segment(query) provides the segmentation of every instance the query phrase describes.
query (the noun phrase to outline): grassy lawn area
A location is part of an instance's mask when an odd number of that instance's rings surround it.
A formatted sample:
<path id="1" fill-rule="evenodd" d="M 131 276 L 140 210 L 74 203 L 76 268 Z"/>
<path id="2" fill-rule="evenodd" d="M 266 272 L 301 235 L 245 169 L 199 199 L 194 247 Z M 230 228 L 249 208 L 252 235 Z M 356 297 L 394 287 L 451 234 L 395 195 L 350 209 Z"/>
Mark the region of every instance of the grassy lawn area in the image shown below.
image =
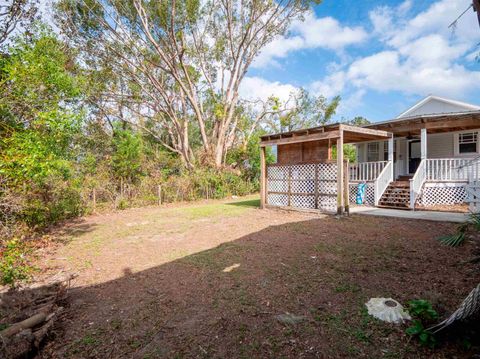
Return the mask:
<path id="1" fill-rule="evenodd" d="M 443 340 L 437 349 L 422 348 L 404 334 L 405 326 L 381 323 L 367 315 L 364 304 L 372 297 L 393 297 L 402 303 L 419 298 L 430 300 L 443 318 L 454 309 L 478 282 L 478 268 L 466 262 L 474 251 L 471 243 L 454 250 L 441 245 L 434 239 L 455 229 L 452 224 L 388 218 L 360 216 L 339 219 L 329 216 L 259 209 L 255 196 L 228 202 L 218 201 L 179 206 L 143 208 L 92 216 L 66 226 L 57 234 L 65 240 L 38 265 L 53 273 L 60 270 L 76 272 L 79 276 L 72 287 L 65 317 L 58 328 L 56 337 L 43 350 L 44 357 L 89 358 L 230 358 L 367 357 L 371 358 L 452 357 L 469 357 L 478 344 Z M 279 320 L 278 316 L 289 312 L 299 318 L 298 323 L 288 324 Z"/>

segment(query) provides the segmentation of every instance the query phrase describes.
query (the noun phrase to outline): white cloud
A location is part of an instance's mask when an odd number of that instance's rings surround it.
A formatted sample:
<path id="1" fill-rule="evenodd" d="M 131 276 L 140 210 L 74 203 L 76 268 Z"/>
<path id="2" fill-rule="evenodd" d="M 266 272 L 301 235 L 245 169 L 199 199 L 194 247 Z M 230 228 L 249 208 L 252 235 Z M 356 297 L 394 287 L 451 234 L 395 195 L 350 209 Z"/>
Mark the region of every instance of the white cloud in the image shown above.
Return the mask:
<path id="1" fill-rule="evenodd" d="M 438 65 L 432 64 L 428 58 L 427 65 L 413 61 L 403 61 L 398 52 L 394 51 L 384 51 L 354 62 L 348 70 L 347 79 L 351 81 L 354 86 L 358 88 L 367 88 L 385 92 L 388 91 L 400 91 L 407 94 L 416 94 L 425 95 L 431 93 L 448 96 L 459 97 L 466 92 L 477 88 L 480 81 L 480 72 L 470 72 L 460 65 L 454 64 L 449 64 L 446 66 L 440 62 Z"/>
<path id="2" fill-rule="evenodd" d="M 412 18 L 406 17 L 412 3 L 408 0 L 397 7 L 379 7 L 370 12 L 369 16 L 373 27 L 373 35 L 384 45 L 384 49 L 379 52 L 357 59 L 328 75 L 324 79 L 313 83 L 311 87 L 330 96 L 347 93 L 347 98 L 352 98 L 359 102 L 364 94 L 359 95 L 357 91 L 370 89 L 382 92 L 397 91 L 410 95 L 426 95 L 430 93 L 461 98 L 471 91 L 479 90 L 480 84 L 480 71 L 471 71 L 461 64 L 463 60 L 472 58 L 472 52 L 479 40 L 478 23 L 474 13 L 467 13 L 459 21 L 454 35 L 447 27 L 469 4 L 470 0 L 442 0 L 435 3 L 425 10 Z"/>
<path id="3" fill-rule="evenodd" d="M 290 84 L 283 84 L 277 81 L 271 82 L 267 80 L 260 77 L 245 77 L 240 87 L 239 92 L 240 96 L 244 99 L 253 101 L 259 99 L 263 100 L 267 100 L 272 95 L 276 96 L 282 101 L 287 101 L 291 93 L 298 91 L 300 89 Z"/>
<path id="4" fill-rule="evenodd" d="M 336 19 L 329 17 L 317 18 L 313 12 L 309 12 L 305 17 L 304 21 L 295 21 L 291 26 L 289 35 L 278 37 L 268 44 L 266 46 L 254 62 L 253 67 L 260 68 L 269 65 L 277 59 L 287 57 L 291 52 L 307 49 L 322 48 L 341 52 L 345 47 L 363 42 L 367 37 L 366 31 L 361 27 L 352 27 L 342 26 Z"/>
<path id="5" fill-rule="evenodd" d="M 331 74 L 324 79 L 320 81 L 315 81 L 309 85 L 309 90 L 313 93 L 320 94 L 328 98 L 333 97 L 341 93 L 345 85 L 346 79 L 346 75 L 343 71 L 339 71 Z"/>

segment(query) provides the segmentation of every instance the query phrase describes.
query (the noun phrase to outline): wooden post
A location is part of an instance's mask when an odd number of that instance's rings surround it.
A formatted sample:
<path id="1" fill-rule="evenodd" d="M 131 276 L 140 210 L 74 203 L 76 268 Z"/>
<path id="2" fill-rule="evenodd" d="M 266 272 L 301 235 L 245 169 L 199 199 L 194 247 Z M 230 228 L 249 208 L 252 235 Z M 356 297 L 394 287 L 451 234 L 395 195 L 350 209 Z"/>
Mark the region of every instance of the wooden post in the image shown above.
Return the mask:
<path id="1" fill-rule="evenodd" d="M 328 160 L 332 160 L 332 150 L 331 139 L 328 139 L 328 155 L 327 153 Z"/>
<path id="2" fill-rule="evenodd" d="M 337 140 L 337 198 L 337 214 L 343 214 L 344 208 L 344 194 L 343 181 L 344 177 L 343 148 L 343 130 L 340 130 L 340 136 Z"/>
<path id="3" fill-rule="evenodd" d="M 391 164 L 391 179 L 393 182 L 394 178 L 394 143 L 393 134 L 392 136 L 388 141 L 388 160 Z"/>
<path id="4" fill-rule="evenodd" d="M 345 164 L 344 183 L 344 197 L 345 207 L 345 211 L 349 216 L 349 159 L 346 159 Z"/>
<path id="5" fill-rule="evenodd" d="M 260 184 L 260 208 L 263 209 L 265 208 L 266 200 L 266 149 L 263 145 L 260 149 L 260 165 L 261 169 Z"/>
<path id="6" fill-rule="evenodd" d="M 160 206 L 162 203 L 162 190 L 161 185 L 158 185 L 157 187 L 157 191 L 158 205 Z"/>
<path id="7" fill-rule="evenodd" d="M 96 188 L 93 188 L 92 194 L 93 206 L 93 210 L 95 213 L 96 209 Z"/>
<path id="8" fill-rule="evenodd" d="M 422 128 L 421 131 L 421 158 L 422 160 L 427 158 L 427 130 L 426 128 Z"/>
<path id="9" fill-rule="evenodd" d="M 288 184 L 288 188 L 287 201 L 288 199 L 287 206 L 290 207 L 291 205 L 291 185 L 292 169 L 291 165 L 288 165 L 288 181 L 287 186 Z"/>
<path id="10" fill-rule="evenodd" d="M 319 193 L 318 189 L 319 185 L 318 168 L 318 164 L 315 164 L 314 167 L 314 187 L 315 205 L 315 209 L 319 209 L 318 202 Z"/>

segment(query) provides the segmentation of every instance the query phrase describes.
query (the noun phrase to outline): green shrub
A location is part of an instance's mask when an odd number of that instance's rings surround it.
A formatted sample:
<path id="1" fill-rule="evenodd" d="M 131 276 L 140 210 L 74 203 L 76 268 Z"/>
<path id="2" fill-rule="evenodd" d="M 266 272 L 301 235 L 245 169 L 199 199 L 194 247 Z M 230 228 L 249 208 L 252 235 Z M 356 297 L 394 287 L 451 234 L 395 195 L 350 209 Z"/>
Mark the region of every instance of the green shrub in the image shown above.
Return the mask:
<path id="1" fill-rule="evenodd" d="M 8 285 L 14 288 L 18 282 L 29 278 L 33 268 L 28 264 L 27 257 L 29 251 L 26 245 L 17 239 L 13 239 L 6 242 L 2 251 L 0 254 L 0 283 L 3 285 Z"/>
<path id="2" fill-rule="evenodd" d="M 406 334 L 412 336 L 417 337 L 420 343 L 425 346 L 434 347 L 437 343 L 436 339 L 432 333 L 427 330 L 425 324 L 430 323 L 438 318 L 438 314 L 433 308 L 429 301 L 420 299 L 421 300 L 413 300 L 408 303 L 408 313 L 413 317 L 412 325 L 406 329 Z"/>

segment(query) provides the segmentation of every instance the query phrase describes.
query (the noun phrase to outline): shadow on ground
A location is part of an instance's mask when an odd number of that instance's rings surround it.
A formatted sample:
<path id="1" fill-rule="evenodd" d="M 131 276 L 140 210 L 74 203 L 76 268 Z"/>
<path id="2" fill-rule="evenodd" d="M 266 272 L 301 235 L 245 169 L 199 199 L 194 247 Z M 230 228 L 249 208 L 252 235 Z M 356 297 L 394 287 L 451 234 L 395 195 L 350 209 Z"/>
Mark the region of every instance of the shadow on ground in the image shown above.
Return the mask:
<path id="1" fill-rule="evenodd" d="M 136 273 L 124 267 L 124 276 L 106 283 L 71 289 L 68 312 L 57 330 L 57 335 L 42 351 L 42 357 L 83 358 L 212 358 L 385 357 L 466 357 L 472 354 L 479 342 L 472 339 L 469 349 L 452 340 L 435 351 L 417 345 L 403 334 L 405 327 L 381 323 L 371 319 L 364 310 L 364 303 L 371 297 L 390 296 L 402 302 L 418 298 L 429 299 L 443 316 L 452 311 L 477 283 L 477 268 L 472 264 L 461 264 L 471 253 L 472 247 L 468 245 L 454 250 L 439 245 L 432 237 L 450 230 L 452 225 L 425 222 L 355 216 L 341 220 L 330 217 L 272 226 L 209 250 L 185 257 L 166 264 Z M 296 324 L 282 323 L 276 316 L 290 312 L 299 318 Z M 255 206 L 258 201 L 243 201 L 231 205 Z"/>

